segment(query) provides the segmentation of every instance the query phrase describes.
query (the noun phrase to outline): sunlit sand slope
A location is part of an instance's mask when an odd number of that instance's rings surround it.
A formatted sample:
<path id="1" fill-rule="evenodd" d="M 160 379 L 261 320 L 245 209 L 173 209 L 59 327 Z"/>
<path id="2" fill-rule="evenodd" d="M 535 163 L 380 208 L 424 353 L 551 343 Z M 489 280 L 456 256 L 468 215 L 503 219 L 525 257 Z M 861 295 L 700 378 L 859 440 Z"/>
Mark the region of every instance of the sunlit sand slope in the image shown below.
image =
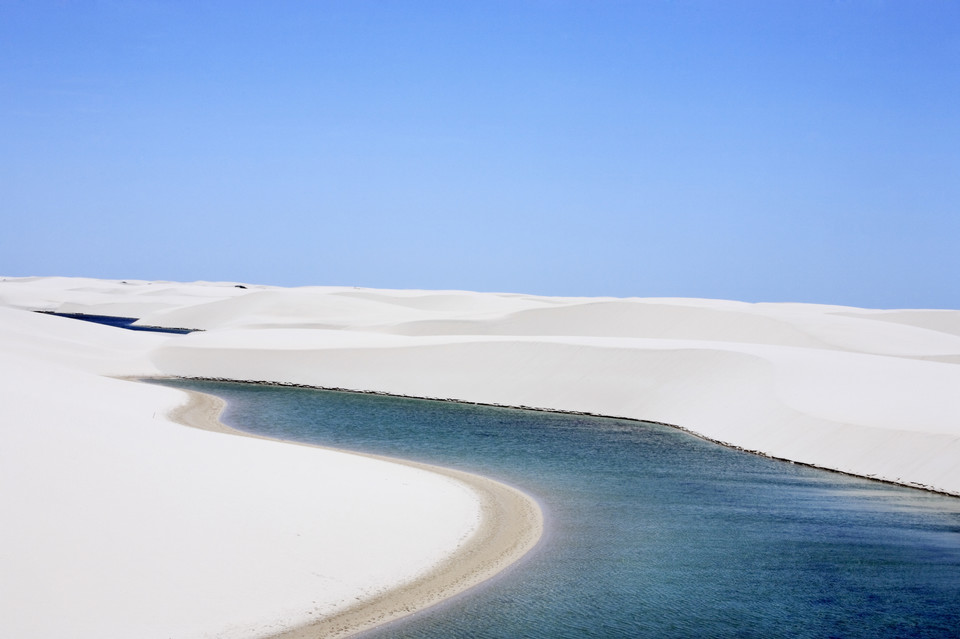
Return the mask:
<path id="1" fill-rule="evenodd" d="M 181 391 L 106 377 L 110 375 L 157 375 L 148 355 L 174 336 L 135 332 L 0 307 L 0 422 L 3 440 L 0 453 L 0 636 L 20 639 L 61 637 L 130 638 L 268 637 L 356 607 L 358 601 L 383 600 L 384 593 L 423 576 L 468 544 L 482 523 L 482 500 L 467 483 L 426 470 L 342 453 L 204 431 L 173 423 L 167 415 L 187 400 Z"/>

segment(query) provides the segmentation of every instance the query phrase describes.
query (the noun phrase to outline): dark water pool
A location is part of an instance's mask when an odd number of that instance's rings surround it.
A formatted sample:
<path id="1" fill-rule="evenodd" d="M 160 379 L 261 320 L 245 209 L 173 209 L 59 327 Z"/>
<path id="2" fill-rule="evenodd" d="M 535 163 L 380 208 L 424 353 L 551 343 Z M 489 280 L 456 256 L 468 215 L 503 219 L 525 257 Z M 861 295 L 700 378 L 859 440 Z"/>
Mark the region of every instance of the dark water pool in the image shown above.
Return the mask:
<path id="1" fill-rule="evenodd" d="M 171 383 L 221 396 L 230 403 L 225 420 L 234 427 L 275 437 L 425 461 L 482 473 L 518 486 L 541 501 L 549 531 L 541 545 L 514 569 L 452 601 L 363 635 L 368 638 L 540 638 L 847 637 L 851 638 L 960 637 L 960 499 L 868 481 L 759 457 L 718 446 L 668 427 L 639 422 L 390 397 L 244 384 L 181 381 Z"/>
<path id="2" fill-rule="evenodd" d="M 178 334 L 187 334 L 195 331 L 195 329 L 169 327 L 149 326 L 141 326 L 133 324 L 140 318 L 132 317 L 109 316 L 79 313 L 63 313 L 48 311 L 36 311 L 43 314 L 90 322 L 134 331 L 155 332 Z"/>

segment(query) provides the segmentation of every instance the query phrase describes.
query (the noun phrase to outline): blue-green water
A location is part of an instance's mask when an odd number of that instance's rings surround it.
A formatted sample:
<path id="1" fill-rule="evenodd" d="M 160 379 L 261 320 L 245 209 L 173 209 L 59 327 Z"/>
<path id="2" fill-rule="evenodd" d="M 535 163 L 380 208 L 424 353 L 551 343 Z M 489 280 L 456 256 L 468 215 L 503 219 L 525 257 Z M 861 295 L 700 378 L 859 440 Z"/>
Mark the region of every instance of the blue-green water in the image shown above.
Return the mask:
<path id="1" fill-rule="evenodd" d="M 223 397 L 230 403 L 224 420 L 237 428 L 281 438 L 431 462 L 484 474 L 511 483 L 537 498 L 544 509 L 548 533 L 541 545 L 509 572 L 445 604 L 365 634 L 364 638 L 528 638 L 846 637 L 851 638 L 960 637 L 960 499 L 892 486 L 759 457 L 719 446 L 664 426 L 631 421 L 305 389 L 208 382 L 172 382 Z"/>

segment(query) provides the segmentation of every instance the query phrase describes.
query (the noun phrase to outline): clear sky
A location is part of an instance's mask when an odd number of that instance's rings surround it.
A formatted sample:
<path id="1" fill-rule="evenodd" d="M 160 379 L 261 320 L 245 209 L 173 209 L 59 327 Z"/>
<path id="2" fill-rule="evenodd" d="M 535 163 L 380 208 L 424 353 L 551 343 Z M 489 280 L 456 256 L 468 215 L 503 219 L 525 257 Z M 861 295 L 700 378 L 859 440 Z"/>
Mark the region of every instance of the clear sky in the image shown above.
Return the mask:
<path id="1" fill-rule="evenodd" d="M 447 288 L 566 295 L 681 296 L 893 307 L 960 308 L 960 3 L 952 1 L 539 1 L 401 2 L 81 1 L 0 0 L 0 275 L 73 275 L 119 279 L 228 280 L 292 286 L 318 284 L 400 288 Z"/>

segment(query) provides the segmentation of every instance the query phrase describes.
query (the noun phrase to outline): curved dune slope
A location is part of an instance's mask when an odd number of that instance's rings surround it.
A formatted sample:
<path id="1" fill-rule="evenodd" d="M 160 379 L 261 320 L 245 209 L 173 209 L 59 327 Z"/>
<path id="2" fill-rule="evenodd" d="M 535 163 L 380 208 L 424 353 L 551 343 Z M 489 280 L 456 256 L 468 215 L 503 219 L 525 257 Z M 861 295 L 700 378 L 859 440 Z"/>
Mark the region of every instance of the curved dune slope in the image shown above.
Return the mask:
<path id="1" fill-rule="evenodd" d="M 115 283 L 7 280 L 0 287 L 0 377 L 2 381 L 0 471 L 0 636 L 22 639 L 58 637 L 121 638 L 266 637 L 350 613 L 352 623 L 362 625 L 370 614 L 356 614 L 358 602 L 378 602 L 377 617 L 389 618 L 394 605 L 385 595 L 405 584 L 418 584 L 459 552 L 479 553 L 474 538 L 488 526 L 489 487 L 480 492 L 462 478 L 373 458 L 185 428 L 166 417 L 186 399 L 181 391 L 106 377 L 161 374 L 148 358 L 174 335 L 129 331 L 21 310 L 28 300 L 50 311 L 58 295 L 80 300 L 92 288 L 90 299 L 125 308 L 125 289 Z M 503 553 L 498 566 L 507 565 L 536 540 L 533 513 L 524 528 L 514 529 L 525 545 Z M 183 286 L 191 300 L 208 287 L 219 298 L 222 286 Z M 435 599 L 405 595 L 408 609 Z M 461 574 L 453 591 L 477 576 Z M 84 302 L 92 313 L 107 310 L 94 303 Z M 164 304 L 180 304 L 185 296 L 179 294 Z"/>

